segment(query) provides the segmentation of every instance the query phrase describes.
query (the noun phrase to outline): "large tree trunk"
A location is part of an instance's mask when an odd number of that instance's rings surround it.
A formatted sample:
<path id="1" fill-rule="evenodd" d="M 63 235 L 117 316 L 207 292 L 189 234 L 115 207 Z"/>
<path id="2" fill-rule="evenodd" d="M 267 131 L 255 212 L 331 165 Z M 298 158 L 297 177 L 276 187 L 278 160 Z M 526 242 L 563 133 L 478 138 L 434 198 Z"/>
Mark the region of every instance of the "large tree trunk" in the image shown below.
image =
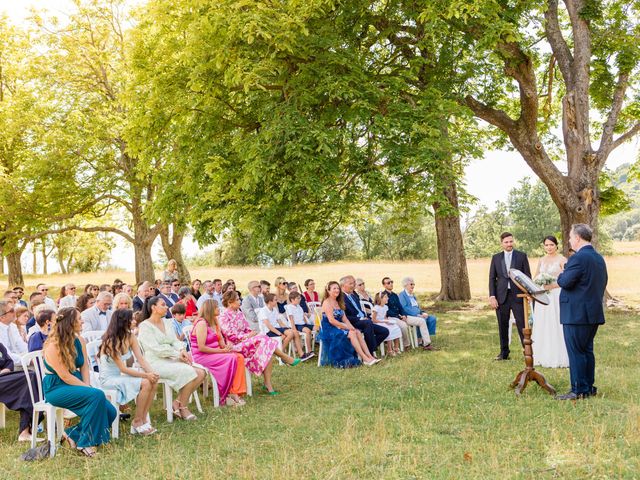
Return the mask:
<path id="1" fill-rule="evenodd" d="M 184 226 L 178 226 L 174 225 L 165 227 L 161 230 L 160 235 L 163 249 L 168 260 L 173 259 L 177 262 L 177 270 L 179 275 L 179 279 L 182 284 L 191 284 L 191 278 L 182 254 L 182 242 L 184 238 L 185 230 Z"/>
<path id="2" fill-rule="evenodd" d="M 41 238 L 41 252 L 43 263 L 43 275 L 48 275 L 48 271 L 47 260 L 48 256 L 46 250 L 46 243 L 45 238 Z"/>
<path id="3" fill-rule="evenodd" d="M 445 195 L 450 205 L 444 206 L 433 204 L 437 237 L 438 257 L 440 269 L 441 289 L 437 300 L 451 301 L 455 300 L 462 301 L 468 301 L 471 297 L 469 279 L 461 229 L 458 208 L 458 201 L 456 185 L 453 181 L 445 190 Z"/>
<path id="4" fill-rule="evenodd" d="M 9 287 L 20 286 L 24 286 L 24 281 L 21 262 L 21 258 L 22 250 L 18 251 L 12 252 L 7 255 L 8 272 L 8 283 Z"/>
<path id="5" fill-rule="evenodd" d="M 5 274 L 4 263 L 4 255 L 0 254 L 0 275 L 4 275 Z"/>
<path id="6" fill-rule="evenodd" d="M 145 281 L 154 282 L 155 280 L 155 275 L 152 258 L 151 251 L 153 243 L 153 239 L 150 241 L 141 241 L 136 235 L 135 242 L 133 243 L 135 256 L 135 271 L 136 283 L 138 284 Z"/>

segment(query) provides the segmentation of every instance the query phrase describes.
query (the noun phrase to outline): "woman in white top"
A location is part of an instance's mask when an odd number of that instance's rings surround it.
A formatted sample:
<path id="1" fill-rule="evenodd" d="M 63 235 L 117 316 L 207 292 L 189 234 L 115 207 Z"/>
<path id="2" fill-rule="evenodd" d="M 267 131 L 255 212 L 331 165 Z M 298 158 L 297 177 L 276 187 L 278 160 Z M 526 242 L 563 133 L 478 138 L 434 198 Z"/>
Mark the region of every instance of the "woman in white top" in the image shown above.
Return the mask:
<path id="1" fill-rule="evenodd" d="M 546 254 L 539 261 L 534 279 L 543 284 L 543 276 L 550 282 L 543 286 L 548 291 L 549 305 L 535 304 L 533 317 L 534 317 L 532 336 L 534 364 L 545 367 L 554 368 L 569 367 L 569 361 L 564 339 L 563 327 L 560 323 L 560 308 L 559 299 L 561 290 L 555 280 L 562 271 L 567 260 L 564 256 L 558 253 L 558 240 L 553 236 L 547 236 L 544 240 L 544 247 Z"/>
<path id="2" fill-rule="evenodd" d="M 388 294 L 385 290 L 376 294 L 374 302 L 375 302 L 372 313 L 372 321 L 388 329 L 389 333 L 386 339 L 387 349 L 390 356 L 395 356 L 400 353 L 400 349 L 399 338 L 403 335 L 400 327 L 396 324 L 397 320 L 387 317 L 388 307 L 387 308 L 388 298 Z"/>

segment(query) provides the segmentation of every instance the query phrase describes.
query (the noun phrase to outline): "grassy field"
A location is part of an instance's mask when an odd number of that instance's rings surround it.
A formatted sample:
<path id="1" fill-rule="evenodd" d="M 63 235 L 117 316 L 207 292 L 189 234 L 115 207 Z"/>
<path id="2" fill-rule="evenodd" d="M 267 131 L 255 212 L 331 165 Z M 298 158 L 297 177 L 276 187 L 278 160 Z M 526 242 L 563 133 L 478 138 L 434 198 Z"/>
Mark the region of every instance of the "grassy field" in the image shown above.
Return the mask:
<path id="1" fill-rule="evenodd" d="M 364 367 L 345 371 L 304 364 L 296 368 L 276 367 L 274 382 L 281 395 L 271 398 L 260 392 L 241 409 L 215 409 L 208 404 L 197 422 L 165 423 L 158 399 L 152 417 L 160 433 L 152 438 L 134 438 L 127 433 L 100 451 L 99 457 L 90 461 L 65 448 L 55 459 L 27 465 L 17 459 L 26 446 L 16 444 L 17 414 L 9 412 L 7 429 L 0 431 L 0 471 L 5 479 L 76 478 L 201 478 L 260 479 L 282 478 L 337 479 L 376 478 L 401 479 L 522 479 L 587 478 L 632 479 L 640 477 L 640 325 L 636 311 L 610 311 L 596 339 L 598 397 L 576 403 L 557 402 L 535 385 L 529 386 L 520 399 L 507 387 L 523 364 L 514 341 L 512 360 L 498 363 L 491 360 L 499 349 L 494 315 L 478 303 L 438 305 L 439 329 L 436 339 L 440 352 L 409 352 L 371 368 Z M 569 389 L 568 370 L 541 369 L 560 393 Z"/>
<path id="2" fill-rule="evenodd" d="M 396 289 L 401 288 L 400 280 L 407 275 L 414 277 L 416 281 L 416 292 L 433 295 L 439 291 L 440 285 L 439 265 L 437 261 L 388 262 L 343 262 L 319 264 L 307 264 L 291 267 L 262 268 L 258 267 L 192 268 L 191 276 L 202 280 L 220 278 L 224 281 L 232 277 L 241 289 L 246 291 L 246 285 L 250 280 L 265 279 L 273 283 L 277 276 L 283 276 L 288 280 L 296 281 L 302 284 L 306 278 L 314 278 L 319 288 L 330 280 L 336 280 L 343 275 L 350 274 L 364 278 L 370 294 L 380 289 L 382 276 L 389 276 L 396 281 Z M 640 290 L 635 282 L 640 276 L 640 242 L 616 242 L 616 255 L 606 258 L 609 272 L 609 292 L 629 304 L 640 304 Z M 40 282 L 46 282 L 51 286 L 58 287 L 68 282 L 73 282 L 78 285 L 111 283 L 116 277 L 132 284 L 135 280 L 133 272 L 114 271 L 67 275 L 56 274 L 47 276 L 27 276 L 25 280 L 28 290 Z M 488 281 L 489 259 L 474 259 L 468 261 L 468 265 L 472 294 L 476 298 L 486 298 L 488 290 Z M 530 261 L 533 272 L 535 270 L 538 260 L 534 258 Z M 58 292 L 52 290 L 54 295 Z"/>

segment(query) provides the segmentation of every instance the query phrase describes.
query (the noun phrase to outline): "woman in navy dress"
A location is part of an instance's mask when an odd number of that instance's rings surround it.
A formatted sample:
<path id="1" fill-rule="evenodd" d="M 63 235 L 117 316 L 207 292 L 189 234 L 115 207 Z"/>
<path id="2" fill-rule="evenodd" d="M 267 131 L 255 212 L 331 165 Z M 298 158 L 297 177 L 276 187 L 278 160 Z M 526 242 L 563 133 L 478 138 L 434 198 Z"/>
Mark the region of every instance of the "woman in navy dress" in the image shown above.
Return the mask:
<path id="1" fill-rule="evenodd" d="M 344 315 L 344 298 L 338 282 L 332 281 L 326 286 L 322 307 L 323 314 L 319 338 L 322 343 L 322 356 L 320 360 L 321 365 L 329 365 L 342 368 L 346 368 L 360 365 L 361 361 L 358 356 L 362 359 L 365 365 L 370 366 L 380 361 L 371 355 L 364 340 L 362 333 L 353 327 Z"/>
<path id="2" fill-rule="evenodd" d="M 117 414 L 116 410 L 107 400 L 103 392 L 90 386 L 90 364 L 84 360 L 87 358 L 86 346 L 79 336 L 82 329 L 82 322 L 80 314 L 75 308 L 64 308 L 59 311 L 55 327 L 44 345 L 44 362 L 46 369 L 43 384 L 45 400 L 54 406 L 70 410 L 82 419 L 78 424 L 67 429 L 62 439 L 90 458 L 96 455 L 96 446 L 106 443 L 110 440 L 110 427 Z"/>
<path id="3" fill-rule="evenodd" d="M 8 409 L 20 412 L 19 441 L 30 441 L 31 437 L 31 425 L 33 413 L 33 408 L 27 382 L 26 377 L 23 371 L 14 372 L 14 363 L 12 359 L 4 345 L 0 342 L 0 403 L 3 403 Z M 37 392 L 34 373 L 30 372 L 32 386 Z"/>

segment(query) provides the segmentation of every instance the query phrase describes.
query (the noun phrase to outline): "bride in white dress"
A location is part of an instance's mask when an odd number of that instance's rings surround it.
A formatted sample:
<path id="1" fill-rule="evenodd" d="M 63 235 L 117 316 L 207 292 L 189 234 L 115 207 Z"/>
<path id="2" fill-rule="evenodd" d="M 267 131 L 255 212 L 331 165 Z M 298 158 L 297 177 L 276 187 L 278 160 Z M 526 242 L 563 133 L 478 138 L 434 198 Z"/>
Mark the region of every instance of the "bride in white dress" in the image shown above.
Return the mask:
<path id="1" fill-rule="evenodd" d="M 532 333 L 534 364 L 544 367 L 554 368 L 569 367 L 569 361 L 564 339 L 563 328 L 560 322 L 560 312 L 559 299 L 561 288 L 554 282 L 544 286 L 550 299 L 549 305 L 535 304 L 534 313 L 533 331 Z M 567 260 L 564 256 L 558 253 L 558 243 L 556 237 L 549 236 L 544 239 L 544 248 L 547 254 L 539 260 L 535 276 L 537 277 L 541 274 L 547 274 L 555 279 L 562 271 Z"/>

